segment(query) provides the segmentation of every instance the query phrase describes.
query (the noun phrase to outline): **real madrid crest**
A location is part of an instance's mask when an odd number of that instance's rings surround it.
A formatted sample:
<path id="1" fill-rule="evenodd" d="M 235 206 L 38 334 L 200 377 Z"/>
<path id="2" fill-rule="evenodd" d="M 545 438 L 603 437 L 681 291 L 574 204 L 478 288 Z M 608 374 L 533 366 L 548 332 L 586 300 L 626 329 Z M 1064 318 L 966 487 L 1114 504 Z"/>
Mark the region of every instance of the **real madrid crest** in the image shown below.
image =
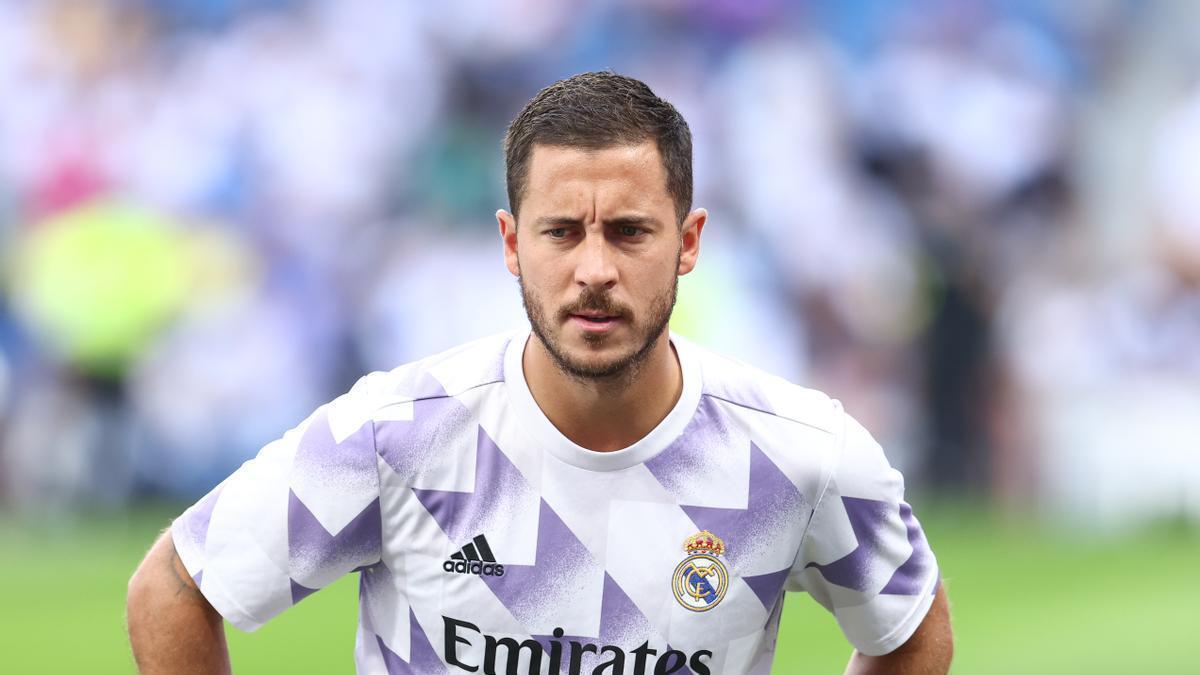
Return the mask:
<path id="1" fill-rule="evenodd" d="M 728 589 L 729 575 L 725 565 L 719 558 L 725 553 L 725 544 L 721 539 L 708 531 L 704 530 L 688 538 L 683 545 L 687 556 L 676 568 L 672 580 L 673 593 L 678 602 L 687 609 L 698 612 L 708 611 L 720 603 Z"/>

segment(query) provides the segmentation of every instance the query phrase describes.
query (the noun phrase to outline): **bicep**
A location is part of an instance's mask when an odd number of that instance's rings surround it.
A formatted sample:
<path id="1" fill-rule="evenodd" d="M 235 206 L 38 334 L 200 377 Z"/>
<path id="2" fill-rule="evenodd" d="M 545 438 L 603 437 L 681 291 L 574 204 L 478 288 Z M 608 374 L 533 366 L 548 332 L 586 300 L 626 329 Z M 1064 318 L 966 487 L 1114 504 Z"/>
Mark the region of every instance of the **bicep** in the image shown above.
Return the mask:
<path id="1" fill-rule="evenodd" d="M 131 605 L 145 603 L 153 597 L 171 598 L 175 602 L 197 605 L 201 609 L 219 618 L 215 611 L 201 593 L 195 581 L 188 573 L 175 548 L 171 530 L 167 529 L 156 540 L 136 570 L 129 583 L 129 598 Z"/>
<path id="2" fill-rule="evenodd" d="M 130 580 L 127 599 L 127 619 L 130 642 L 140 673 L 211 672 L 228 672 L 229 666 L 222 617 L 201 594 L 176 553 L 170 530 L 158 538 Z"/>

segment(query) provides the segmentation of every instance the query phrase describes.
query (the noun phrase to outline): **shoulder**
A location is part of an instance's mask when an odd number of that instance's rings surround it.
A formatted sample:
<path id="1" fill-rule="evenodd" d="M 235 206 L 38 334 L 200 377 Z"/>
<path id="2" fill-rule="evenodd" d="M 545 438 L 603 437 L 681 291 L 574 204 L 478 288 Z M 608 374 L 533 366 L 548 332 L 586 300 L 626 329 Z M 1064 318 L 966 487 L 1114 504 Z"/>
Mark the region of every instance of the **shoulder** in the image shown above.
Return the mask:
<path id="1" fill-rule="evenodd" d="M 455 396 L 478 387 L 503 381 L 503 361 L 505 350 L 517 333 L 504 333 L 480 339 L 454 347 L 443 352 L 384 371 L 372 372 L 361 379 L 350 392 L 355 396 L 369 400 L 379 405 Z"/>
<path id="2" fill-rule="evenodd" d="M 385 372 L 374 372 L 361 379 L 349 395 L 359 413 L 371 417 L 376 452 L 400 481 L 407 482 L 436 465 L 470 454 L 475 448 L 479 400 L 469 393 L 484 391 L 487 386 L 503 382 L 503 361 L 506 348 L 518 333 L 508 333 L 477 340 Z"/>
<path id="3" fill-rule="evenodd" d="M 754 447 L 784 474 L 815 504 L 823 493 L 841 458 L 847 417 L 838 401 L 820 391 L 802 386 L 743 362 L 700 347 L 692 346 L 702 372 L 702 399 L 719 417 L 744 429 Z"/>
<path id="4" fill-rule="evenodd" d="M 843 411 L 839 402 L 820 391 L 802 386 L 738 360 L 688 342 L 682 341 L 700 365 L 702 384 L 701 395 L 743 410 L 765 424 L 772 420 L 782 426 L 800 426 L 814 432 L 832 437 L 840 433 L 843 427 Z"/>
<path id="5" fill-rule="evenodd" d="M 416 406 L 426 411 L 445 410 L 457 413 L 456 397 L 470 390 L 503 381 L 503 357 L 505 349 L 515 334 L 501 334 L 470 342 L 431 356 L 399 366 L 388 371 L 376 371 L 361 377 L 351 389 L 322 408 L 318 413 L 327 417 L 335 438 L 348 435 L 369 421 L 375 423 L 412 420 Z"/>

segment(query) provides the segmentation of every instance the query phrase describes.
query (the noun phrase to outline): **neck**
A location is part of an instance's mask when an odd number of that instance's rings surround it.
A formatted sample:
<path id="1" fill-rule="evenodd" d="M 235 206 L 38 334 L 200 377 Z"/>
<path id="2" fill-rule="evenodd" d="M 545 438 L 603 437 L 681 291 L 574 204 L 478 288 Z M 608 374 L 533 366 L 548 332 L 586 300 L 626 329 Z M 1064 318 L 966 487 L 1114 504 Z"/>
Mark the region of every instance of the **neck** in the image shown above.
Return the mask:
<path id="1" fill-rule="evenodd" d="M 553 425 L 566 437 L 583 448 L 601 452 L 615 451 L 632 445 L 653 430 L 669 413 L 682 394 L 682 369 L 665 330 L 641 364 L 629 373 L 605 379 L 581 379 L 562 372 L 536 335 L 531 335 L 523 354 L 522 365 L 529 389 L 536 403 Z"/>

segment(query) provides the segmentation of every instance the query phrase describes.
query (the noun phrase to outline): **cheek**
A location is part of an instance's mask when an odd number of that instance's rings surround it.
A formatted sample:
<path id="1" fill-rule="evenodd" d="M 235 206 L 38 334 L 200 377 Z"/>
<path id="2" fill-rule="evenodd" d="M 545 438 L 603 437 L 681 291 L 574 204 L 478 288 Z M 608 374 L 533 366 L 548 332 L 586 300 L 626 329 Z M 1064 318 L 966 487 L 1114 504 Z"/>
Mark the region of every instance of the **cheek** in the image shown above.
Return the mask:
<path id="1" fill-rule="evenodd" d="M 660 294 L 663 288 L 668 287 L 676 281 L 678 266 L 672 256 L 670 261 L 658 261 L 655 265 L 642 268 L 636 279 L 636 286 L 640 295 L 649 296 L 656 296 Z"/>
<path id="2" fill-rule="evenodd" d="M 532 286 L 552 292 L 565 286 L 570 286 L 573 280 L 573 271 L 563 256 L 522 255 L 519 262 L 522 276 L 526 285 Z"/>

